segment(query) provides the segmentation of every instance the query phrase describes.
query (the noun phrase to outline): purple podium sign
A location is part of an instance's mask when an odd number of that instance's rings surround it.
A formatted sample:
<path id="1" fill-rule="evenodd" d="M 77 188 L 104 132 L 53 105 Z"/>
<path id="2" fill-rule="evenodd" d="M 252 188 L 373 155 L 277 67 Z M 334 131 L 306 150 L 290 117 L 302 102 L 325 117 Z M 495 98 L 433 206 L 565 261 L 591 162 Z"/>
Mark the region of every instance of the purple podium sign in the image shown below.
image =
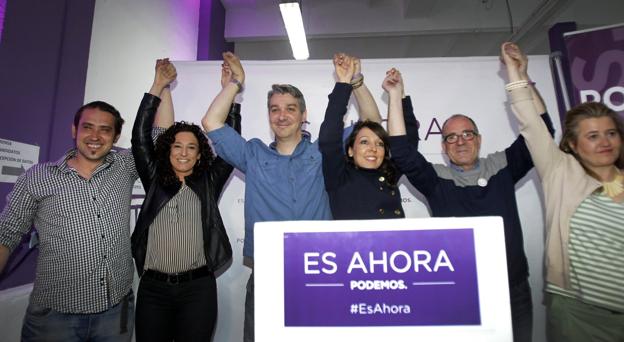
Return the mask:
<path id="1" fill-rule="evenodd" d="M 452 229 L 328 232 L 285 232 L 283 236 L 284 248 L 284 326 L 289 327 L 405 326 L 481 325 L 478 288 L 474 230 L 470 228 Z"/>

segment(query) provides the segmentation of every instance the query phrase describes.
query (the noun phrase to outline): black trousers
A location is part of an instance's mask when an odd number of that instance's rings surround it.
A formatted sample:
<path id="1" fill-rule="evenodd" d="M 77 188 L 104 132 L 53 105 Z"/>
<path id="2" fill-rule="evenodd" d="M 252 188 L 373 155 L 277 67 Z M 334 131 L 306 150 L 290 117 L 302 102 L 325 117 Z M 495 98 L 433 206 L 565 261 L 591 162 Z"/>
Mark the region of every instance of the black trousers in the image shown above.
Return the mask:
<path id="1" fill-rule="evenodd" d="M 510 288 L 511 309 L 512 319 L 513 338 L 514 342 L 532 342 L 533 324 L 533 309 L 531 293 L 531 289 L 528 280 L 526 280 Z"/>
<path id="2" fill-rule="evenodd" d="M 211 274 L 204 277 L 177 284 L 172 284 L 165 281 L 156 280 L 143 276 L 140 281 L 137 297 L 135 324 L 137 342 L 148 341 L 211 341 L 215 326 L 218 306 L 215 275 Z"/>

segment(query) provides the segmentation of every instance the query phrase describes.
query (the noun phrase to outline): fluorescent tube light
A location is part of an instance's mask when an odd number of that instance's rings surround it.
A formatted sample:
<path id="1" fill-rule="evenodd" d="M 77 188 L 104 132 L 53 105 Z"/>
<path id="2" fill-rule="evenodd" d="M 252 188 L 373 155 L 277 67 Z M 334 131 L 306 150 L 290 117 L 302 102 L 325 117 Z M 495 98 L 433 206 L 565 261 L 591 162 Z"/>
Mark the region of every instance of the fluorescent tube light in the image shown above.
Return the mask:
<path id="1" fill-rule="evenodd" d="M 280 10 L 289 39 L 295 60 L 304 60 L 309 58 L 309 53 L 301 13 L 300 7 L 298 2 L 290 2 L 286 3 L 280 3 Z"/>

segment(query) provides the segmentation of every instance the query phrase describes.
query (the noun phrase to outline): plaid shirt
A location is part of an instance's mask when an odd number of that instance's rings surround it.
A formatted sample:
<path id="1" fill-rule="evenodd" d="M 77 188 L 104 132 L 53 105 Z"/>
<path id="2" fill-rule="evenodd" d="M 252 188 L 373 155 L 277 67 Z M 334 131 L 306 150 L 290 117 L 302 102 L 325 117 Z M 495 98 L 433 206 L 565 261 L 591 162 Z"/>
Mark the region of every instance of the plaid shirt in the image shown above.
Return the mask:
<path id="1" fill-rule="evenodd" d="M 59 161 L 35 165 L 19 178 L 7 199 L 7 204 L 0 216 L 0 243 L 13 250 L 34 223 L 40 240 L 36 277 L 30 302 L 65 313 L 94 313 L 101 312 L 118 303 L 131 290 L 134 269 L 132 260 L 130 242 L 130 202 L 133 185 L 138 176 L 132 155 L 129 150 L 109 153 L 102 164 L 94 171 L 90 180 L 84 179 L 73 169 L 66 162 L 76 154 L 75 149 L 69 151 Z"/>

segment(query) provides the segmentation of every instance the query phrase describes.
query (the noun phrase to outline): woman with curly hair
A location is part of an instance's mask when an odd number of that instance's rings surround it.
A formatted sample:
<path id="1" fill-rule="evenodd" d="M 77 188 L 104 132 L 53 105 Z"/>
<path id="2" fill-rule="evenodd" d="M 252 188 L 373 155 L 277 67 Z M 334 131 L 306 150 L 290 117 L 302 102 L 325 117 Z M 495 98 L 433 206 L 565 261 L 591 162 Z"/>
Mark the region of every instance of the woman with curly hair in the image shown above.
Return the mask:
<path id="1" fill-rule="evenodd" d="M 132 134 L 132 149 L 137 169 L 146 194 L 132 238 L 132 251 L 140 278 L 138 291 L 135 323 L 137 341 L 207 341 L 211 339 L 217 316 L 217 293 L 215 273 L 231 261 L 232 249 L 219 212 L 217 201 L 233 168 L 219 158 L 215 158 L 205 135 L 197 125 L 184 122 L 173 123 L 173 107 L 169 86 L 177 77 L 175 67 L 166 59 L 157 61 L 154 82 L 149 93 L 145 94 L 138 111 Z M 240 105 L 233 104 L 228 121 L 230 125 L 240 132 Z M 224 67 L 222 74 L 222 83 L 224 87 L 230 86 L 231 73 Z M 154 145 L 151 135 L 153 124 L 157 133 L 167 128 L 156 140 Z"/>
<path id="2" fill-rule="evenodd" d="M 389 156 L 388 134 L 380 124 L 381 120 L 375 101 L 363 82 L 363 77 L 360 71 L 360 61 L 356 58 L 342 54 L 335 54 L 333 63 L 338 81 L 329 97 L 329 102 L 319 134 L 319 148 L 323 157 L 323 170 L 325 186 L 329 196 L 330 205 L 334 219 L 364 219 L 405 218 L 397 183 L 400 175 Z M 344 117 L 346 112 L 351 92 L 353 92 L 358 103 L 360 120 L 354 126 L 352 131 L 343 145 Z M 417 128 L 417 123 L 413 114 L 405 117 L 411 131 Z M 404 98 L 405 113 L 412 113 L 410 98 Z"/>

